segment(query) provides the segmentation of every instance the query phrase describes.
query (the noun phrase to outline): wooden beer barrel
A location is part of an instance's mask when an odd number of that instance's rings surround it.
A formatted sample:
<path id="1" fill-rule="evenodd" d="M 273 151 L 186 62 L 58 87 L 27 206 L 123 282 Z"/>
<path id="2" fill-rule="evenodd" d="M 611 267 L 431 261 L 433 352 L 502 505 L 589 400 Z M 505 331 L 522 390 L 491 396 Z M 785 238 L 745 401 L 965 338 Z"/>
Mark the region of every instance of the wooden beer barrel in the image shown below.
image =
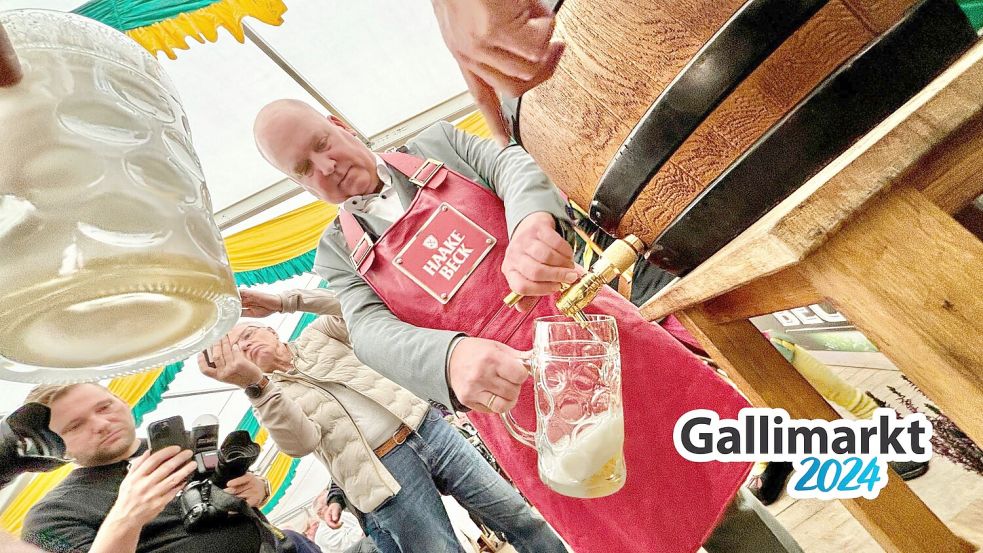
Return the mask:
<path id="1" fill-rule="evenodd" d="M 570 199 L 591 212 L 591 218 L 617 237 L 633 233 L 653 248 L 649 260 L 679 274 L 693 268 L 760 217 L 928 83 L 978 37 L 953 0 L 566 0 L 558 7 L 556 36 L 568 44 L 555 76 L 519 99 L 512 132 Z"/>

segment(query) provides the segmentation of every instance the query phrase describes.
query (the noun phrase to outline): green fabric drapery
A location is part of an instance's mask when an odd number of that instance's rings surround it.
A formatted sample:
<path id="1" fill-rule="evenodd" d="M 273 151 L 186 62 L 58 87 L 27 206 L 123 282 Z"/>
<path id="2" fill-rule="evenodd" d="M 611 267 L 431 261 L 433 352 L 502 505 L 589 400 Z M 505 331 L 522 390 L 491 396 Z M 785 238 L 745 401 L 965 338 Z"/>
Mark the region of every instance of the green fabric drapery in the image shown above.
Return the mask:
<path id="1" fill-rule="evenodd" d="M 983 0 L 958 0 L 958 3 L 966 14 L 972 25 L 979 32 L 983 26 Z"/>
<path id="2" fill-rule="evenodd" d="M 244 430 L 248 432 L 251 439 L 254 439 L 259 431 L 260 425 L 253 412 L 252 409 L 247 409 L 240 421 L 236 427 L 236 430 Z"/>
<path id="3" fill-rule="evenodd" d="M 77 8 L 72 12 L 96 20 L 122 31 L 148 26 L 161 21 L 173 18 L 181 14 L 204 8 L 216 3 L 221 0 L 93 0 Z"/>
<path id="4" fill-rule="evenodd" d="M 133 406 L 132 411 L 137 426 L 139 427 L 142 423 L 144 415 L 154 411 L 163 399 L 163 395 L 168 389 L 170 385 L 184 366 L 184 361 L 167 365 L 151 387 L 137 403 Z"/>
<path id="5" fill-rule="evenodd" d="M 283 262 L 264 268 L 234 273 L 236 284 L 240 286 L 252 286 L 260 284 L 269 284 L 288 279 L 313 270 L 313 266 L 316 250 L 311 250 L 306 253 Z"/>

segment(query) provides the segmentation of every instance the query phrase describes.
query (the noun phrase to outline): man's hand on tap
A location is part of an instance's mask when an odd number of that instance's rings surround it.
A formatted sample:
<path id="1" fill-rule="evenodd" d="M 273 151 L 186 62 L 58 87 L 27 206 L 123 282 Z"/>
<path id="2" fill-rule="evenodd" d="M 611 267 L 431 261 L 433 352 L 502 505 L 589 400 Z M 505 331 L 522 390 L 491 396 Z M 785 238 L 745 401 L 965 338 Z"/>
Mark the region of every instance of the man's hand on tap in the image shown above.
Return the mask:
<path id="1" fill-rule="evenodd" d="M 523 219 L 513 233 L 502 266 L 502 271 L 512 291 L 525 296 L 515 307 L 521 311 L 529 310 L 535 305 L 537 297 L 552 294 L 560 290 L 562 284 L 572 284 L 585 272 L 573 262 L 573 251 L 570 245 L 556 230 L 553 216 L 546 212 L 536 212 Z"/>

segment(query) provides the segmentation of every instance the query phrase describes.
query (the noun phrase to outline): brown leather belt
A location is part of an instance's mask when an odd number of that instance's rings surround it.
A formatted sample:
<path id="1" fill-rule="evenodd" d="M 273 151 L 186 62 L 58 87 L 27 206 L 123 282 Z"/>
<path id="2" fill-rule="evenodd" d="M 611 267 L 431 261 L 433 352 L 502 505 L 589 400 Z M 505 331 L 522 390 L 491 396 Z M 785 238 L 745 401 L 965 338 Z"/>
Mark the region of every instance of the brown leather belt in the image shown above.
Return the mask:
<path id="1" fill-rule="evenodd" d="M 396 430 L 391 438 L 376 448 L 374 452 L 380 459 L 398 446 L 405 442 L 405 441 L 412 432 L 411 428 L 404 424 L 401 424 L 399 428 Z"/>

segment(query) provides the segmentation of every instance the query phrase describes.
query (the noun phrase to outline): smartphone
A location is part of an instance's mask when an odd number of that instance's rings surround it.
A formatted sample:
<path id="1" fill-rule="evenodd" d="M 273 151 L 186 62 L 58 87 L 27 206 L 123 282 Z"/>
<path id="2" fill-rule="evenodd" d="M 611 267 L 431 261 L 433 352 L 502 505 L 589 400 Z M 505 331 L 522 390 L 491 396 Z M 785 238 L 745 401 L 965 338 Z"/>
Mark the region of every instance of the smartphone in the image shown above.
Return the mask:
<path id="1" fill-rule="evenodd" d="M 151 423 L 148 427 L 148 435 L 151 451 L 156 452 L 169 446 L 176 445 L 184 449 L 188 449 L 188 440 L 183 421 L 182 416 L 176 416 Z"/>

